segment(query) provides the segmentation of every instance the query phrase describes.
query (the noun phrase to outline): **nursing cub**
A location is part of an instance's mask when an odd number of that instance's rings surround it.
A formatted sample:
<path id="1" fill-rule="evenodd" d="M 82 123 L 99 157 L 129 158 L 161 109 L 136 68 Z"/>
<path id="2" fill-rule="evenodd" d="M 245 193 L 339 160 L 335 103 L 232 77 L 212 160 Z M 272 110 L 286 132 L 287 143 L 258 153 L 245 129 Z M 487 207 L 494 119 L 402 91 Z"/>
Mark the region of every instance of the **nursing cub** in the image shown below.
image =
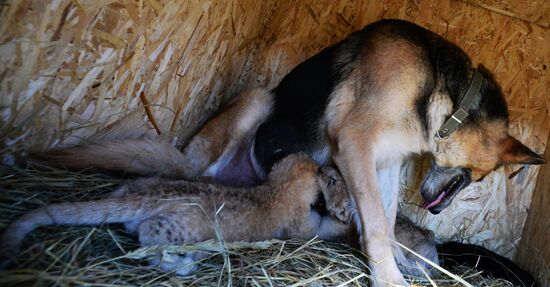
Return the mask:
<path id="1" fill-rule="evenodd" d="M 358 222 L 355 208 L 340 174 L 332 167 L 320 167 L 304 153 L 298 153 L 285 158 L 275 165 L 264 184 L 251 188 L 235 188 L 214 184 L 155 178 L 149 178 L 130 181 L 115 190 L 109 198 L 95 201 L 50 204 L 30 212 L 8 226 L 0 238 L 0 263 L 6 264 L 16 255 L 25 236 L 42 225 L 100 225 L 110 223 L 123 223 L 130 232 L 137 233 L 141 246 L 171 244 L 189 244 L 217 238 L 216 225 L 225 241 L 252 241 L 296 238 L 309 239 L 316 237 L 327 240 L 346 240 L 352 230 L 352 221 Z M 412 237 L 414 226 L 410 222 L 398 221 L 396 227 L 396 240 L 431 259 L 437 258 L 433 237 L 418 235 Z M 150 262 L 166 271 L 173 271 L 179 275 L 186 275 L 196 269 L 195 262 L 205 255 L 199 251 L 161 259 L 160 255 Z M 416 266 L 416 258 L 406 255 L 410 266 Z M 413 269 L 405 267 L 407 273 L 415 273 Z"/>
<path id="2" fill-rule="evenodd" d="M 0 239 L 0 260 L 5 263 L 16 255 L 25 236 L 42 225 L 100 225 L 108 223 L 123 223 L 128 230 L 137 233 L 142 246 L 194 243 L 216 238 L 215 226 L 218 226 L 225 241 L 256 241 L 276 238 L 280 239 L 297 238 L 309 239 L 317 236 L 321 239 L 333 240 L 347 234 L 350 230 L 349 219 L 348 197 L 344 182 L 336 170 L 329 167 L 319 168 L 316 163 L 304 154 L 296 154 L 283 159 L 273 168 L 264 184 L 253 188 L 234 188 L 213 184 L 154 178 L 134 180 L 120 187 L 107 199 L 94 201 L 50 204 L 30 212 L 8 226 Z M 202 256 L 198 251 L 166 260 L 154 260 L 153 264 L 160 264 L 161 270 L 174 271 L 180 275 L 185 275 L 194 270 L 194 262 Z M 326 202 L 326 212 L 319 212 L 315 205 L 322 201 Z"/>

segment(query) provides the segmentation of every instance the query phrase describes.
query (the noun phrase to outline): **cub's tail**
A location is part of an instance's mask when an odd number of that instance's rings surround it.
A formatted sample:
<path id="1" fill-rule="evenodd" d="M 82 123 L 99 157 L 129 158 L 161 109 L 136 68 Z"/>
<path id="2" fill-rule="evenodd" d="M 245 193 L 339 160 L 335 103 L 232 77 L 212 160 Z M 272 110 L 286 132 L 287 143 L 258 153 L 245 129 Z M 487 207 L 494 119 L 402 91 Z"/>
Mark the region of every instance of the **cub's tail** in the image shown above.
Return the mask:
<path id="1" fill-rule="evenodd" d="M 41 226 L 50 225 L 99 225 L 107 223 L 121 223 L 126 222 L 143 217 L 146 211 L 140 204 L 138 200 L 133 200 L 113 198 L 103 200 L 83 202 L 51 204 L 27 213 L 7 227 L 0 238 L 0 267 L 3 267 L 13 259 L 18 252 L 22 242 L 26 235 Z"/>
<path id="2" fill-rule="evenodd" d="M 61 166 L 73 169 L 78 169 L 93 168 L 108 171 L 125 173 L 125 174 L 145 176 L 160 176 L 170 178 L 179 178 L 190 179 L 189 172 L 190 168 L 186 162 L 184 155 L 176 148 L 166 143 L 158 142 L 147 140 L 119 140 L 109 142 L 88 144 L 71 147 L 55 149 L 41 153 L 32 153 L 31 158 L 45 163 L 49 165 Z"/>

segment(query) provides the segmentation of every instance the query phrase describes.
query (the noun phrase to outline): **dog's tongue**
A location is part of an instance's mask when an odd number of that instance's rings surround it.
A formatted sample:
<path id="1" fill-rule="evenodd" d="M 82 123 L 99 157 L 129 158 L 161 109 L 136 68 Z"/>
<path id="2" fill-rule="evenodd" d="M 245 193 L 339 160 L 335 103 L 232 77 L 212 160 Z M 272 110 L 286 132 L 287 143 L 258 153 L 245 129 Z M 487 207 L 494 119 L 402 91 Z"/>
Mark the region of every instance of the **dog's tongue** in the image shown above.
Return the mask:
<path id="1" fill-rule="evenodd" d="M 442 192 L 434 201 L 430 202 L 426 202 L 421 206 L 425 209 L 428 209 L 438 204 L 442 201 L 446 194 L 446 192 Z"/>

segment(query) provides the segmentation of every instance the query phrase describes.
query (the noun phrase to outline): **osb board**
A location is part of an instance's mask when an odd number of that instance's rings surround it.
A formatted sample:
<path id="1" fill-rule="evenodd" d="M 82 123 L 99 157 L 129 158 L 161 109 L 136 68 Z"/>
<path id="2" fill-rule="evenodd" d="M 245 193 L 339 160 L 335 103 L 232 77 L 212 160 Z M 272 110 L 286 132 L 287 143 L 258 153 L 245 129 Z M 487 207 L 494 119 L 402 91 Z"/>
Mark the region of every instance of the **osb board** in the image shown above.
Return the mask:
<path id="1" fill-rule="evenodd" d="M 0 5 L 0 109 L 2 127 L 0 147 L 4 146 L 3 151 L 31 147 L 37 149 L 63 144 L 73 144 L 83 139 L 114 138 L 161 134 L 166 138 L 177 142 L 177 135 L 188 135 L 214 112 L 222 100 L 234 94 L 254 54 L 255 41 L 270 13 L 274 2 L 249 0 L 209 1 L 147 0 L 103 1 L 63 0 L 48 1 L 12 0 Z"/>
<path id="2" fill-rule="evenodd" d="M 549 118 L 550 100 L 547 96 L 550 82 L 550 31 L 540 26 L 459 1 L 412 1 L 402 0 L 380 1 L 322 1 L 305 0 L 284 2 L 274 15 L 263 37 L 265 46 L 261 47 L 258 61 L 264 61 L 255 67 L 252 79 L 271 87 L 275 85 L 293 67 L 327 46 L 342 39 L 351 32 L 380 18 L 398 18 L 412 21 L 438 33 L 447 39 L 458 44 L 478 63 L 482 63 L 493 71 L 507 98 L 511 115 L 510 132 L 538 152 L 543 152 L 549 132 Z M 510 181 L 506 177 L 519 166 L 502 168 L 488 176 L 482 183 L 475 184 L 460 193 L 449 208 L 436 217 L 415 206 L 421 202 L 417 185 L 424 170 L 409 163 L 403 171 L 406 190 L 404 209 L 416 222 L 435 231 L 442 238 L 454 237 L 485 246 L 509 257 L 513 256 L 522 233 L 522 229 L 530 202 L 538 169 L 534 167 L 526 168 Z"/>
<path id="3" fill-rule="evenodd" d="M 418 23 L 459 44 L 478 62 L 482 62 L 494 71 L 509 100 L 512 118 L 511 132 L 537 151 L 543 151 L 548 133 L 548 109 L 550 101 L 546 96 L 549 83 L 549 32 L 544 27 L 461 2 L 431 0 L 421 1 L 394 0 L 388 1 L 314 1 L 310 0 L 290 1 L 213 0 L 209 1 L 146 0 L 100 1 L 56 0 L 52 1 L 11 0 L 0 5 L 0 154 L 21 147 L 43 148 L 61 144 L 70 144 L 89 139 L 129 137 L 157 134 L 176 142 L 187 136 L 215 111 L 220 103 L 247 85 L 275 85 L 293 66 L 366 24 L 381 18 L 402 18 Z M 404 206 L 417 221 L 446 237 L 459 235 L 508 255 L 513 255 L 530 201 L 537 169 L 528 168 L 512 181 L 505 180 L 513 167 L 493 174 L 482 183 L 462 192 L 450 209 L 435 218 L 409 205 Z M 411 190 L 406 201 L 418 203 L 418 196 Z M 410 186 L 420 176 L 405 177 Z M 417 174 L 421 170 L 408 168 L 404 173 Z"/>
<path id="4" fill-rule="evenodd" d="M 550 27 L 550 1 L 546 0 L 464 0 L 466 1 L 498 13 L 512 17 L 514 17 L 546 27 Z"/>
<path id="5" fill-rule="evenodd" d="M 550 227 L 548 215 L 550 214 L 550 165 L 547 164 L 541 167 L 528 216 L 525 225 L 523 236 L 520 243 L 516 259 L 519 264 L 538 278 L 540 286 L 550 286 L 550 244 L 548 244 L 550 239 Z M 545 158 L 550 159 L 550 146 L 546 146 Z"/>

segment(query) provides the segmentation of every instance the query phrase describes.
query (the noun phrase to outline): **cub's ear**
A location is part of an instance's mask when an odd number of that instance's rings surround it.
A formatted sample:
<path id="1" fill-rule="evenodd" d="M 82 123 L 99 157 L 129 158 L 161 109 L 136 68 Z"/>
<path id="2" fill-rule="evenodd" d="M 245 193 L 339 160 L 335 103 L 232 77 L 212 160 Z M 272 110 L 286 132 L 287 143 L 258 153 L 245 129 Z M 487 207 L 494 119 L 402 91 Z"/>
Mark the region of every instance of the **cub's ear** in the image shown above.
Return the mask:
<path id="1" fill-rule="evenodd" d="M 544 158 L 533 151 L 519 141 L 513 137 L 508 135 L 506 138 L 501 141 L 499 146 L 500 150 L 500 159 L 501 163 L 506 164 L 532 164 L 536 165 L 545 163 L 546 162 Z"/>

